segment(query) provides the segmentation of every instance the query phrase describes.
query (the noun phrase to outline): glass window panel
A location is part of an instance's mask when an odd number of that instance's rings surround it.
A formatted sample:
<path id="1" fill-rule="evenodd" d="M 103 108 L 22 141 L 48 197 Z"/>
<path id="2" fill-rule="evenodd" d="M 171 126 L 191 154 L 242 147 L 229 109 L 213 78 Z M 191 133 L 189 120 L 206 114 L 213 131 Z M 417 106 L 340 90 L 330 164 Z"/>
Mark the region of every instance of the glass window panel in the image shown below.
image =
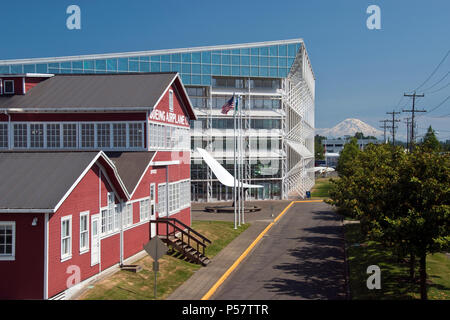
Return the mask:
<path id="1" fill-rule="evenodd" d="M 144 62 L 142 61 L 139 63 L 140 67 L 140 72 L 149 72 L 150 70 L 150 63 L 148 62 Z"/>
<path id="2" fill-rule="evenodd" d="M 62 69 L 61 68 L 60 73 L 64 74 L 68 74 L 71 73 L 71 69 Z"/>
<path id="3" fill-rule="evenodd" d="M 191 62 L 191 53 L 183 53 L 182 56 L 182 62 Z"/>
<path id="4" fill-rule="evenodd" d="M 94 128 L 95 130 L 95 125 L 93 124 L 81 124 L 81 147 L 84 148 L 92 148 L 94 147 L 95 137 L 95 133 Z"/>
<path id="5" fill-rule="evenodd" d="M 156 56 L 151 56 L 150 59 L 152 61 L 160 61 L 161 59 L 162 58 L 158 55 L 154 55 Z"/>
<path id="6" fill-rule="evenodd" d="M 264 67 L 260 68 L 260 76 L 268 76 L 268 69 L 267 67 Z"/>
<path id="7" fill-rule="evenodd" d="M 269 68 L 271 78 L 272 77 L 277 77 L 278 75 L 277 68 Z"/>
<path id="8" fill-rule="evenodd" d="M 97 125 L 97 146 L 100 148 L 109 148 L 111 147 L 110 142 L 110 124 L 108 123 L 100 123 L 98 124 Z"/>
<path id="9" fill-rule="evenodd" d="M 83 62 L 81 61 L 72 61 L 72 68 L 75 69 L 83 69 Z"/>
<path id="10" fill-rule="evenodd" d="M 172 54 L 171 57 L 171 61 L 174 62 L 181 62 L 181 54 L 177 53 L 176 54 Z"/>
<path id="11" fill-rule="evenodd" d="M 201 53 L 199 52 L 196 52 L 192 53 L 192 62 L 195 63 L 200 63 L 201 61 Z"/>
<path id="12" fill-rule="evenodd" d="M 286 68 L 279 68 L 279 76 L 282 77 L 287 77 L 288 71 L 288 69 Z"/>
<path id="13" fill-rule="evenodd" d="M 161 61 L 166 62 L 170 62 L 170 55 L 162 55 L 161 57 Z"/>
<path id="14" fill-rule="evenodd" d="M 288 65 L 286 65 L 290 68 L 292 65 L 294 61 L 294 58 L 289 58 L 287 59 Z"/>
<path id="15" fill-rule="evenodd" d="M 27 137 L 28 129 L 27 124 L 14 124 L 14 147 L 19 148 L 26 148 L 27 146 Z"/>
<path id="16" fill-rule="evenodd" d="M 181 64 L 179 63 L 172 63 L 171 66 L 171 70 L 175 72 L 181 72 Z"/>
<path id="17" fill-rule="evenodd" d="M 221 75 L 221 67 L 218 65 L 213 65 L 212 68 L 212 74 L 215 75 Z"/>
<path id="18" fill-rule="evenodd" d="M 48 68 L 48 72 L 52 74 L 56 74 L 60 73 L 60 69 L 58 68 Z"/>
<path id="19" fill-rule="evenodd" d="M 11 68 L 11 73 L 15 74 L 19 74 L 23 73 L 23 65 L 21 64 L 19 65 L 12 65 Z"/>
<path id="20" fill-rule="evenodd" d="M 113 126 L 113 144 L 114 148 L 122 148 L 126 147 L 126 124 L 124 123 L 114 123 Z"/>
<path id="21" fill-rule="evenodd" d="M 293 57 L 296 55 L 296 45 L 294 44 L 289 44 L 288 47 L 288 56 Z"/>
<path id="22" fill-rule="evenodd" d="M 46 125 L 47 135 L 47 147 L 50 148 L 60 148 L 60 124 L 48 124 Z"/>
<path id="23" fill-rule="evenodd" d="M 119 58 L 118 61 L 118 71 L 128 71 L 128 58 Z"/>
<path id="24" fill-rule="evenodd" d="M 240 75 L 240 67 L 238 66 L 233 66 L 232 69 L 232 75 Z"/>
<path id="25" fill-rule="evenodd" d="M 0 148 L 7 148 L 8 146 L 8 125 L 6 124 L 0 124 Z"/>
<path id="26" fill-rule="evenodd" d="M 129 146 L 132 148 L 141 148 L 143 145 L 143 134 L 142 123 L 130 123 L 129 126 Z"/>
<path id="27" fill-rule="evenodd" d="M 86 60 L 88 61 L 83 61 L 83 65 L 85 70 L 93 70 L 94 68 L 94 61 L 92 60 Z M 49 64 L 49 68 L 50 66 L 52 64 Z"/>
<path id="28" fill-rule="evenodd" d="M 5 74 L 11 73 L 10 72 L 10 66 L 0 66 L 0 73 Z"/>
<path id="29" fill-rule="evenodd" d="M 204 65 L 203 63 L 202 68 L 202 74 L 211 74 L 211 66 L 209 65 Z"/>
<path id="30" fill-rule="evenodd" d="M 207 86 L 211 85 L 211 76 L 202 76 L 202 83 L 200 84 L 204 85 L 208 85 Z"/>
<path id="31" fill-rule="evenodd" d="M 107 71 L 117 71 L 117 59 L 107 59 Z"/>
<path id="32" fill-rule="evenodd" d="M 241 75 L 245 76 L 249 76 L 250 74 L 250 67 L 244 66 L 245 67 L 241 67 Z"/>
<path id="33" fill-rule="evenodd" d="M 278 47 L 276 46 L 273 46 L 269 47 L 269 55 L 273 57 L 276 56 L 278 56 Z"/>
<path id="34" fill-rule="evenodd" d="M 251 56 L 251 65 L 254 66 L 258 66 L 259 64 L 259 57 L 255 56 Z"/>
<path id="35" fill-rule="evenodd" d="M 260 57 L 260 66 L 268 66 L 269 59 L 266 57 Z"/>
<path id="36" fill-rule="evenodd" d="M 213 54 L 212 57 L 212 64 L 221 64 L 221 55 Z"/>
<path id="37" fill-rule="evenodd" d="M 201 65 L 199 64 L 192 64 L 192 73 L 196 74 L 200 74 L 201 72 Z"/>
<path id="38" fill-rule="evenodd" d="M 261 47 L 260 50 L 260 55 L 265 56 L 267 56 L 269 53 L 268 47 Z"/>
<path id="39" fill-rule="evenodd" d="M 27 73 L 35 73 L 36 65 L 34 64 L 30 64 L 28 65 L 24 65 L 24 72 Z"/>
<path id="40" fill-rule="evenodd" d="M 151 72 L 160 72 L 160 63 L 158 62 L 152 62 L 151 65 Z"/>
<path id="41" fill-rule="evenodd" d="M 232 57 L 231 55 L 232 59 L 232 64 L 235 65 L 239 65 L 240 63 L 240 57 L 238 56 L 233 55 Z"/>
<path id="42" fill-rule="evenodd" d="M 75 148 L 77 145 L 77 129 L 76 124 L 63 124 L 63 147 L 66 148 Z"/>
<path id="43" fill-rule="evenodd" d="M 192 80 L 191 84 L 201 84 L 201 76 L 199 75 L 192 75 Z"/>
<path id="44" fill-rule="evenodd" d="M 256 67 L 251 67 L 250 74 L 251 72 L 251 76 L 259 76 L 259 71 L 258 69 L 260 68 Z"/>
<path id="45" fill-rule="evenodd" d="M 269 57 L 269 60 L 270 66 L 275 67 L 278 65 L 278 59 L 276 58 L 271 57 L 270 59 Z"/>
<path id="46" fill-rule="evenodd" d="M 150 58 L 149 56 L 140 56 L 139 59 L 139 61 L 148 62 L 149 62 Z"/>
<path id="47" fill-rule="evenodd" d="M 36 67 L 36 72 L 39 73 L 46 73 L 48 72 L 47 68 L 47 64 L 37 64 Z"/>
<path id="48" fill-rule="evenodd" d="M 286 67 L 287 63 L 287 59 L 285 58 L 279 58 L 278 61 L 279 66 L 282 67 Z"/>
<path id="49" fill-rule="evenodd" d="M 190 75 L 188 74 L 189 75 L 185 74 L 183 74 L 181 75 L 182 81 L 186 86 L 186 84 L 190 84 L 191 82 Z"/>
<path id="50" fill-rule="evenodd" d="M 222 66 L 222 75 L 229 75 L 231 74 L 231 70 L 230 66 Z"/>
<path id="51" fill-rule="evenodd" d="M 202 52 L 202 63 L 211 63 L 211 52 Z"/>
<path id="52" fill-rule="evenodd" d="M 241 65 L 250 65 L 250 57 L 248 56 L 241 56 Z"/>
<path id="53" fill-rule="evenodd" d="M 231 60 L 229 55 L 222 55 L 222 64 L 230 64 Z"/>
<path id="54" fill-rule="evenodd" d="M 43 148 L 44 146 L 44 125 L 42 124 L 30 124 L 30 147 L 33 148 Z"/>
<path id="55" fill-rule="evenodd" d="M 95 63 L 95 68 L 96 70 L 100 70 L 102 71 L 106 70 L 106 60 L 96 60 Z"/>
<path id="56" fill-rule="evenodd" d="M 71 67 L 71 62 L 62 62 L 61 64 L 61 68 L 67 69 L 71 69 L 72 65 Z"/>
<path id="57" fill-rule="evenodd" d="M 129 71 L 136 72 L 140 71 L 139 70 L 139 62 L 137 61 L 130 60 L 129 63 Z"/>
<path id="58" fill-rule="evenodd" d="M 222 50 L 221 53 L 223 54 L 227 54 L 227 55 L 231 54 L 231 50 Z"/>
<path id="59" fill-rule="evenodd" d="M 287 54 L 287 45 L 279 45 L 278 48 L 278 55 L 281 56 L 286 56 Z"/>
<path id="60" fill-rule="evenodd" d="M 167 72 L 171 70 L 170 67 L 170 63 L 161 63 L 161 71 L 163 72 Z"/>
<path id="61" fill-rule="evenodd" d="M 191 65 L 189 64 L 183 63 L 182 66 L 182 72 L 185 73 L 191 73 Z"/>
<path id="62" fill-rule="evenodd" d="M 251 55 L 259 55 L 259 48 L 251 48 Z"/>

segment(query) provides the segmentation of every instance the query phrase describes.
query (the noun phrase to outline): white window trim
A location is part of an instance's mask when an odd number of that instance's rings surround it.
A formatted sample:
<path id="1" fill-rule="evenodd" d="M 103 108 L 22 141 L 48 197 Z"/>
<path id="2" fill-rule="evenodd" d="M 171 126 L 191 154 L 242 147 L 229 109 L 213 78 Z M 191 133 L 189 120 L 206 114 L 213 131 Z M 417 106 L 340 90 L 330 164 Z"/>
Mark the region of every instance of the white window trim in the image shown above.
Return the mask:
<path id="1" fill-rule="evenodd" d="M 90 244 L 90 226 L 89 211 L 85 211 L 80 213 L 80 237 L 79 242 L 80 240 L 80 247 L 79 245 L 80 251 L 80 255 L 85 253 L 89 252 Z M 86 247 L 82 247 L 81 240 L 81 236 L 82 232 L 85 233 L 87 233 L 87 245 Z M 86 219 L 87 230 L 83 231 L 81 229 L 81 225 L 82 217 L 86 217 L 87 221 Z"/>
<path id="2" fill-rule="evenodd" d="M 150 197 L 144 197 L 146 198 L 142 198 L 139 202 L 139 209 L 140 222 L 147 221 L 149 220 L 150 216 Z M 145 201 L 147 201 L 147 211 L 144 217 L 144 214 L 143 216 L 142 204 Z"/>
<path id="3" fill-rule="evenodd" d="M 169 89 L 169 112 L 174 112 L 174 94 L 173 90 Z"/>
<path id="4" fill-rule="evenodd" d="M 61 249 L 61 262 L 62 262 L 66 261 L 72 258 L 72 215 L 67 216 L 61 217 L 60 243 Z M 63 228 L 63 224 L 65 221 L 69 221 L 69 236 L 67 237 L 69 240 L 69 253 L 64 255 L 63 252 L 63 239 L 62 234 Z"/>
<path id="5" fill-rule="evenodd" d="M 0 254 L 0 261 L 15 261 L 15 255 L 16 249 L 15 251 L 16 243 L 16 222 L 14 221 L 0 221 L 0 225 L 12 226 L 12 250 L 11 254 Z"/>
<path id="6" fill-rule="evenodd" d="M 4 84 L 3 87 L 4 85 L 4 92 L 2 93 L 7 94 L 14 94 L 15 89 L 14 86 L 14 80 L 3 80 Z M 7 82 L 12 83 L 12 92 L 10 92 L 6 91 L 6 84 Z"/>

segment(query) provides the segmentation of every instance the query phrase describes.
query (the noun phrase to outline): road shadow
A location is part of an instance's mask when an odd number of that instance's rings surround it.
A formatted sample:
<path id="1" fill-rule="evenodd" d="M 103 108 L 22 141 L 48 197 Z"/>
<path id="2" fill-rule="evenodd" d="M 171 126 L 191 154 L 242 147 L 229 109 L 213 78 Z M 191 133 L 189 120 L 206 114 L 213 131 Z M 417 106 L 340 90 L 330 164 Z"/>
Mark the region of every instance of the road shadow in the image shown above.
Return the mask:
<path id="1" fill-rule="evenodd" d="M 284 263 L 273 266 L 276 270 L 282 270 L 286 277 L 273 278 L 265 283 L 264 287 L 271 292 L 275 292 L 281 295 L 286 295 L 294 297 L 298 299 L 330 299 L 335 300 L 346 299 L 346 282 L 345 257 L 343 233 L 343 228 L 341 224 L 335 225 L 331 223 L 330 225 L 319 226 L 301 229 L 307 235 L 302 237 L 290 238 L 298 244 L 295 249 L 288 250 L 288 254 L 295 258 L 295 262 L 291 263 Z M 327 221 L 340 221 L 340 217 L 333 212 L 325 211 L 317 211 L 312 213 L 314 215 L 313 219 L 321 219 Z"/>

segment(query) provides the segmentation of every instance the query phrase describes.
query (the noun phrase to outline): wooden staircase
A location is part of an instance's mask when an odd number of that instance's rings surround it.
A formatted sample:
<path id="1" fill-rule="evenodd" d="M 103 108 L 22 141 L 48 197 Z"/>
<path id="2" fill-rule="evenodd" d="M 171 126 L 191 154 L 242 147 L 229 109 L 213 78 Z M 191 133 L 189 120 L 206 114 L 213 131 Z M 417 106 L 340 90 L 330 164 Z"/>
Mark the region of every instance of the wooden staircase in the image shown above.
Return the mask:
<path id="1" fill-rule="evenodd" d="M 190 261 L 204 266 L 208 265 L 211 261 L 205 254 L 205 249 L 207 245 L 211 243 L 211 241 L 201 234 L 177 219 L 173 218 L 159 218 L 151 223 L 155 223 L 158 231 L 158 237 L 168 245 L 180 253 Z M 163 235 L 159 235 L 159 231 L 161 230 L 160 226 L 165 228 L 166 233 Z"/>

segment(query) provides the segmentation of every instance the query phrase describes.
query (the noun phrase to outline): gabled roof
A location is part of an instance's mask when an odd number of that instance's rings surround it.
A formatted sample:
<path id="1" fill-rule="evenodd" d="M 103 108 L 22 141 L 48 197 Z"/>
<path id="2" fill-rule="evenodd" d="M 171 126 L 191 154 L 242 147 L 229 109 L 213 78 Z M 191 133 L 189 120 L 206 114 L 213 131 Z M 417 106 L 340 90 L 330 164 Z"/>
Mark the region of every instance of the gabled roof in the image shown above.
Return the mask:
<path id="1" fill-rule="evenodd" d="M 90 110 L 140 110 L 147 110 L 153 107 L 177 76 L 175 72 L 167 73 L 137 73 L 115 74 L 82 74 L 56 75 L 40 83 L 30 90 L 26 94 L 0 98 L 0 108 L 11 109 L 15 108 L 24 110 L 31 109 L 57 109 Z"/>
<path id="2" fill-rule="evenodd" d="M 104 153 L 100 152 L 0 152 L 0 212 L 55 212 L 62 202 L 70 193 L 84 175 L 99 159 L 114 172 L 116 170 Z M 109 177 L 122 189 L 124 188 L 119 176 L 113 175 Z M 123 198 L 130 198 L 126 191 L 117 190 Z"/>
<path id="3" fill-rule="evenodd" d="M 143 175 L 149 166 L 156 152 L 151 152 L 146 151 L 142 152 L 106 152 L 107 156 L 114 164 L 117 169 L 118 173 L 122 180 L 129 194 L 131 195 L 133 194 Z"/>

